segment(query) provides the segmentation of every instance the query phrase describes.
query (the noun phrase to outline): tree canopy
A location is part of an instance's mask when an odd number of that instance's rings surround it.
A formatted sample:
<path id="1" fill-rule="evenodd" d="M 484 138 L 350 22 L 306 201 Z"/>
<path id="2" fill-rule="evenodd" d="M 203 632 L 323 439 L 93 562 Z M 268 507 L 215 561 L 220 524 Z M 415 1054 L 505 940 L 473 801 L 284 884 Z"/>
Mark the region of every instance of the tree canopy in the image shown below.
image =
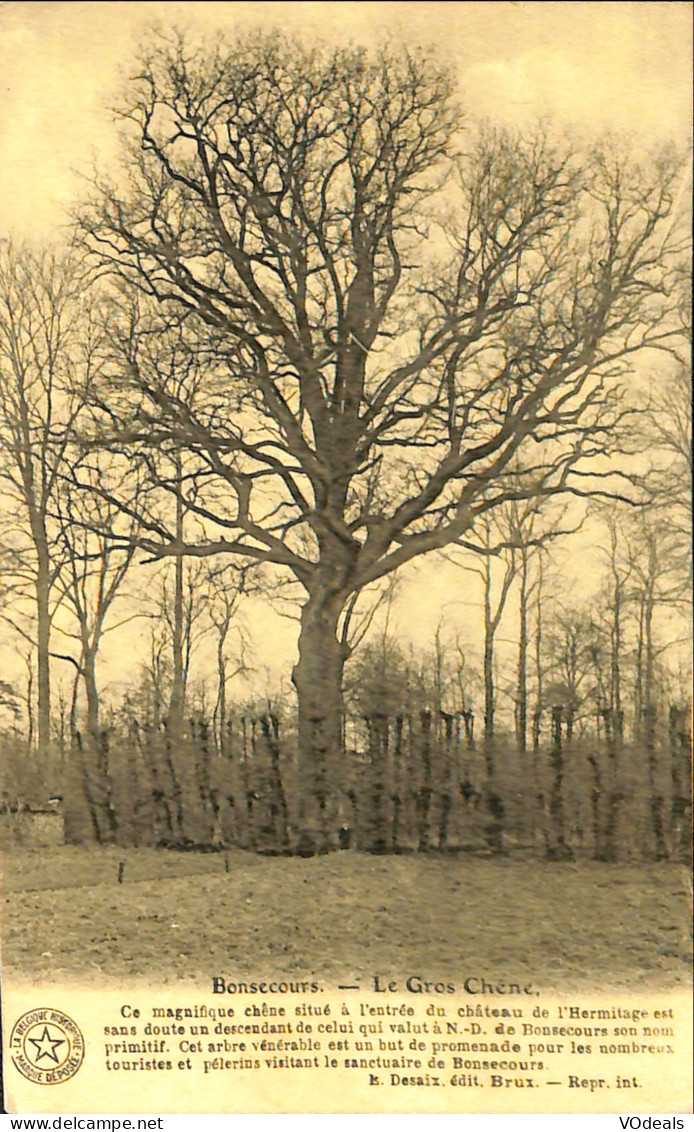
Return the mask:
<path id="1" fill-rule="evenodd" d="M 314 49 L 272 35 L 194 49 L 181 36 L 163 40 L 143 58 L 122 107 L 127 137 L 123 178 L 100 184 L 81 221 L 84 239 L 101 268 L 143 298 L 119 345 L 126 359 L 127 417 L 114 431 L 132 455 L 170 446 L 186 452 L 184 479 L 161 475 L 161 488 L 185 495 L 186 510 L 204 520 L 196 538 L 181 546 L 160 516 L 146 544 L 156 554 L 235 552 L 287 566 L 308 591 L 327 583 L 340 600 L 414 557 L 465 535 L 477 517 L 513 495 L 586 489 L 590 458 L 618 451 L 617 426 L 627 410 L 618 383 L 639 349 L 662 344 L 673 331 L 671 274 L 677 269 L 677 226 L 671 223 L 679 163 L 665 154 L 644 169 L 604 148 L 581 154 L 539 130 L 528 138 L 490 129 L 468 134 L 453 96 L 453 78 L 421 52 L 369 54 L 360 48 Z M 152 325 L 158 318 L 188 337 L 196 362 L 187 372 L 164 365 Z M 506 472 L 522 448 L 525 484 Z"/>

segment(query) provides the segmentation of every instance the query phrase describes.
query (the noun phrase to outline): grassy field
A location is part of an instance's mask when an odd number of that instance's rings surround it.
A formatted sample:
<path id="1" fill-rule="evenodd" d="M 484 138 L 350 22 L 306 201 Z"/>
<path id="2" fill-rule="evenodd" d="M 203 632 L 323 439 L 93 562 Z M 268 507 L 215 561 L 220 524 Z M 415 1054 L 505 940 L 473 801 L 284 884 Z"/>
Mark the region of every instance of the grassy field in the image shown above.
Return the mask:
<path id="1" fill-rule="evenodd" d="M 4 968 L 36 979 L 69 977 L 102 983 L 104 978 L 145 977 L 157 982 L 196 981 L 219 974 L 234 978 L 253 976 L 320 977 L 330 984 L 376 973 L 459 980 L 469 973 L 531 980 L 539 990 L 597 987 L 654 990 L 685 985 L 689 981 L 691 949 L 686 868 L 674 865 L 560 864 L 460 856 L 369 857 L 348 851 L 310 860 L 265 858 L 238 851 L 210 856 L 159 851 L 66 847 L 44 852 L 13 851 L 4 854 L 2 935 Z M 119 862 L 124 862 L 123 883 L 118 883 Z"/>

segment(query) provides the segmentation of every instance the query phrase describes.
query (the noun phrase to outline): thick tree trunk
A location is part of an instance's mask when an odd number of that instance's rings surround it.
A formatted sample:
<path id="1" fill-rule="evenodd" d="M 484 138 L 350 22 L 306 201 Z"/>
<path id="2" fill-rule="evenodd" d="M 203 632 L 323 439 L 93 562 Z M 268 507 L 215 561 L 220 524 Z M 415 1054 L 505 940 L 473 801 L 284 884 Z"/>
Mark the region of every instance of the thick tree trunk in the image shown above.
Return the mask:
<path id="1" fill-rule="evenodd" d="M 170 737 L 175 740 L 182 736 L 185 696 L 183 602 L 183 559 L 180 555 L 175 558 L 174 569 L 174 599 L 172 637 L 172 681 L 167 730 Z M 176 507 L 176 535 L 178 543 L 183 541 L 183 503 L 177 496 Z M 180 461 L 177 461 L 177 473 L 180 481 Z"/>
<path id="2" fill-rule="evenodd" d="M 213 717 L 218 751 L 221 757 L 225 757 L 227 750 L 227 720 L 226 697 L 226 660 L 224 654 L 224 647 L 226 634 L 220 632 L 217 641 L 217 697 Z"/>
<path id="3" fill-rule="evenodd" d="M 621 749 L 623 742 L 623 717 L 621 687 L 622 618 L 622 601 L 621 584 L 617 582 L 614 589 L 611 661 L 611 700 L 613 737 L 617 748 Z"/>
<path id="4" fill-rule="evenodd" d="M 96 677 L 96 651 L 83 645 L 82 666 L 82 673 L 87 703 L 87 729 L 90 736 L 95 739 L 99 732 L 100 703 Z"/>
<path id="5" fill-rule="evenodd" d="M 638 629 L 635 663 L 634 696 L 633 735 L 634 741 L 638 743 L 642 738 L 642 730 L 643 722 L 642 718 L 643 706 L 643 665 L 644 643 L 644 600 L 642 594 L 639 602 Z"/>
<path id="6" fill-rule="evenodd" d="M 401 780 L 402 770 L 403 742 L 404 716 L 398 714 L 395 719 L 392 756 L 391 829 L 391 848 L 394 853 L 399 851 L 399 842 L 402 800 L 402 784 Z"/>
<path id="7" fill-rule="evenodd" d="M 484 650 L 484 695 L 485 729 L 483 746 L 485 765 L 485 798 L 489 819 L 485 833 L 488 846 L 493 853 L 503 852 L 503 838 L 504 808 L 503 802 L 496 788 L 496 757 L 494 733 L 495 696 L 494 675 L 494 631 L 487 625 Z"/>
<path id="8" fill-rule="evenodd" d="M 417 825 L 418 837 L 418 848 L 420 852 L 427 852 L 430 847 L 429 826 L 432 789 L 431 742 L 431 729 L 432 719 L 431 712 L 426 709 L 420 712 L 419 750 L 420 770 L 419 787 L 416 798 Z"/>
<path id="9" fill-rule="evenodd" d="M 367 728 L 370 764 L 368 782 L 368 824 L 365 832 L 364 847 L 369 853 L 386 853 L 388 846 L 387 780 L 389 735 L 389 719 L 381 713 L 364 717 Z"/>
<path id="10" fill-rule="evenodd" d="M 27 741 L 29 748 L 32 748 L 35 728 L 35 721 L 33 691 L 34 679 L 31 653 L 27 658 L 27 664 L 28 670 L 26 686 L 27 729 Z"/>
<path id="11" fill-rule="evenodd" d="M 301 794 L 297 850 L 302 856 L 337 848 L 338 837 L 337 822 L 334 813 L 335 790 L 343 759 L 343 703 L 342 684 L 346 650 L 337 637 L 338 620 L 343 602 L 320 594 L 310 596 L 302 611 L 298 661 L 293 670 L 292 677 L 298 698 L 299 749 L 298 753 Z"/>
<path id="12" fill-rule="evenodd" d="M 169 715 L 168 726 L 170 734 L 178 736 L 182 730 L 184 707 L 183 625 L 182 564 L 182 559 L 178 557 L 175 564 L 174 608 L 173 615 L 172 658 L 172 679 L 171 694 L 169 704 Z"/>
<path id="13" fill-rule="evenodd" d="M 552 743 L 550 758 L 553 771 L 549 806 L 551 833 L 551 840 L 547 850 L 548 858 L 554 860 L 566 860 L 573 859 L 573 853 L 566 839 L 564 799 L 563 795 L 564 761 L 562 746 L 562 724 L 563 708 L 557 705 L 552 708 Z"/>
<path id="14" fill-rule="evenodd" d="M 494 731 L 495 698 L 494 677 L 494 636 L 488 632 L 486 637 L 484 649 L 484 711 L 485 745 L 491 747 L 493 743 Z"/>
<path id="15" fill-rule="evenodd" d="M 74 744 L 76 734 L 78 731 L 78 699 L 81 674 L 80 670 L 76 668 L 72 686 L 69 717 L 69 725 L 71 740 Z"/>
<path id="16" fill-rule="evenodd" d="M 691 770 L 691 732 L 688 709 L 670 705 L 669 719 L 671 796 L 670 813 L 670 829 L 672 856 L 677 860 L 686 861 L 691 853 L 691 818 L 692 814 L 691 793 L 688 787 Z"/>
<path id="17" fill-rule="evenodd" d="M 535 755 L 535 769 L 537 777 L 537 758 L 540 742 L 542 723 L 543 699 L 543 657 L 542 653 L 543 645 L 543 561 L 541 553 L 538 557 L 538 571 L 535 606 L 535 669 L 536 697 L 532 725 L 532 744 Z"/>
<path id="18" fill-rule="evenodd" d="M 269 771 L 266 802 L 269 816 L 268 830 L 271 838 L 271 851 L 275 853 L 286 853 L 288 848 L 288 811 L 282 778 L 280 755 L 280 726 L 278 717 L 271 714 L 262 716 L 258 719 L 259 731 L 257 735 L 257 747 L 264 750 Z"/>
<path id="19" fill-rule="evenodd" d="M 516 730 L 518 747 L 520 754 L 525 754 L 527 747 L 527 727 L 528 699 L 527 678 L 528 620 L 528 573 L 529 565 L 527 548 L 524 548 L 521 563 L 519 606 L 519 631 L 516 704 Z"/>
<path id="20" fill-rule="evenodd" d="M 79 762 L 81 766 L 83 795 L 87 806 L 93 834 L 97 844 L 102 842 L 102 831 L 98 816 L 98 805 L 94 797 L 92 778 L 89 765 L 88 752 L 85 751 L 81 733 L 75 732 L 75 750 L 78 754 Z"/>
<path id="21" fill-rule="evenodd" d="M 113 791 L 111 777 L 108 733 L 100 731 L 100 705 L 96 674 L 96 648 L 83 644 L 81 667 L 87 702 L 87 736 L 83 754 L 91 765 L 94 776 L 94 785 L 93 798 L 98 804 L 98 814 L 102 831 L 100 841 L 117 841 L 118 819 L 113 803 Z"/>
<path id="22" fill-rule="evenodd" d="M 35 587 L 37 616 L 37 696 L 38 748 L 45 756 L 50 746 L 50 705 L 51 701 L 50 682 L 50 636 L 51 622 L 49 604 L 50 591 L 48 551 L 45 547 L 45 554 L 38 545 L 38 561 Z"/>
<path id="23" fill-rule="evenodd" d="M 645 661 L 643 673 L 643 743 L 650 753 L 655 748 L 655 675 L 653 631 L 653 608 L 654 604 L 652 588 L 650 586 L 646 593 L 644 613 L 644 645 Z"/>
<path id="24" fill-rule="evenodd" d="M 448 845 L 449 827 L 452 805 L 451 783 L 453 768 L 457 761 L 457 743 L 454 737 L 454 725 L 455 721 L 453 716 L 441 710 L 440 715 L 443 722 L 444 732 L 440 742 L 438 776 L 439 812 L 438 837 L 438 850 L 444 850 Z"/>

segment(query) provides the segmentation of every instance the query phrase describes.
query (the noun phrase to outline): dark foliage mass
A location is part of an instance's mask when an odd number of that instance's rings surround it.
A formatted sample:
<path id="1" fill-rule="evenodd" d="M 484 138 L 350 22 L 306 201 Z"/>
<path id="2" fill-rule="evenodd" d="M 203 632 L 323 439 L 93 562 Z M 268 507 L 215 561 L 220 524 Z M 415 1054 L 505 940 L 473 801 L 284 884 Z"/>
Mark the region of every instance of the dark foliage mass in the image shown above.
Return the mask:
<path id="1" fill-rule="evenodd" d="M 568 738 L 562 707 L 548 710 L 548 742 L 524 753 L 505 735 L 492 745 L 474 742 L 474 714 L 450 713 L 408 703 L 391 716 L 377 711 L 345 719 L 352 746 L 345 750 L 333 799 L 336 843 L 340 849 L 358 849 L 372 854 L 469 853 L 486 856 L 544 857 L 549 860 L 686 860 L 689 851 L 691 812 L 689 797 L 690 736 L 687 716 L 673 707 L 668 728 L 653 726 L 651 746 L 616 742 L 613 733 Z M 300 781 L 296 721 L 267 711 L 261 715 L 231 713 L 220 745 L 208 723 L 192 720 L 173 743 L 165 727 L 131 721 L 127 734 L 105 731 L 91 740 L 79 735 L 67 759 L 48 768 L 21 744 L 5 746 L 4 843 L 32 843 L 27 811 L 44 809 L 48 784 L 54 783 L 53 811 L 63 815 L 67 841 L 216 852 L 235 847 L 270 855 L 302 854 Z"/>

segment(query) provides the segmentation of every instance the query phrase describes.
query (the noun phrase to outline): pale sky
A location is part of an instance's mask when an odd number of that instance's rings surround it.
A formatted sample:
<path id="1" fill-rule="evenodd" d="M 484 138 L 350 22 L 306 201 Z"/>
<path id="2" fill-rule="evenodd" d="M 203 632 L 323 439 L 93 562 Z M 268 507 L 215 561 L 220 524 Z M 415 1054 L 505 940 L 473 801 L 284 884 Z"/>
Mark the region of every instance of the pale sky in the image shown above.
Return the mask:
<path id="1" fill-rule="evenodd" d="M 512 3 L 353 0 L 349 2 L 191 2 L 187 0 L 126 2 L 75 0 L 11 0 L 0 4 L 0 229 L 42 239 L 54 231 L 81 185 L 75 171 L 89 169 L 93 154 L 108 162 L 115 152 L 115 134 L 107 108 L 149 25 L 155 21 L 226 30 L 281 26 L 295 33 L 305 28 L 333 41 L 375 42 L 383 39 L 435 46 L 459 71 L 463 103 L 469 115 L 513 124 L 549 114 L 570 128 L 591 134 L 606 130 L 631 132 L 637 145 L 671 138 L 686 144 L 690 130 L 692 51 L 691 7 L 690 3 L 550 2 Z"/>
<path id="2" fill-rule="evenodd" d="M 458 70 L 463 105 L 470 120 L 485 117 L 511 126 L 549 115 L 560 125 L 582 135 L 627 134 L 637 148 L 669 140 L 686 147 L 691 132 L 692 10 L 690 3 L 644 2 L 455 2 L 354 0 L 350 2 L 192 2 L 188 0 L 125 2 L 74 0 L 11 0 L 0 3 L 0 234 L 44 241 L 58 237 L 69 207 L 82 188 L 78 171 L 89 172 L 93 159 L 107 165 L 116 154 L 116 134 L 108 109 L 151 23 L 191 25 L 204 31 L 283 27 L 294 33 L 306 29 L 334 42 L 356 41 L 372 44 L 383 40 L 435 46 Z M 402 605 L 395 621 L 411 638 L 431 642 L 443 609 L 468 634 L 478 612 L 470 608 L 471 579 L 439 563 L 421 563 L 411 571 L 418 579 L 416 598 Z M 267 611 L 258 661 L 288 673 L 296 629 Z M 121 661 L 116 647 L 107 664 L 108 674 L 116 684 L 132 675 L 132 651 Z M 264 623 L 257 609 L 253 620 Z"/>

